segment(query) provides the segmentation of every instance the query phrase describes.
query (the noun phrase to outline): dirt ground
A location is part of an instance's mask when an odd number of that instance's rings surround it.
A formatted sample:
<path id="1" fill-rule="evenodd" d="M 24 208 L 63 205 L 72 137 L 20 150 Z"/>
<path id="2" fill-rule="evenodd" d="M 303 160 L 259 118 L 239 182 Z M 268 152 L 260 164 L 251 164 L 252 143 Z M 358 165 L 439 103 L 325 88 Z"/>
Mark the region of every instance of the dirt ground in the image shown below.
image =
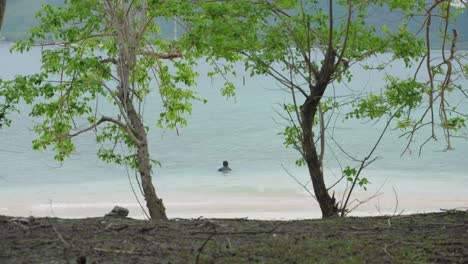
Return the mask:
<path id="1" fill-rule="evenodd" d="M 0 263 L 468 263 L 468 212 L 458 211 L 392 217 L 347 218 L 324 220 L 276 221 L 262 221 L 242 219 L 175 219 L 161 223 L 142 220 L 105 218 L 69 219 L 47 218 L 33 218 L 25 219 L 0 216 Z"/>

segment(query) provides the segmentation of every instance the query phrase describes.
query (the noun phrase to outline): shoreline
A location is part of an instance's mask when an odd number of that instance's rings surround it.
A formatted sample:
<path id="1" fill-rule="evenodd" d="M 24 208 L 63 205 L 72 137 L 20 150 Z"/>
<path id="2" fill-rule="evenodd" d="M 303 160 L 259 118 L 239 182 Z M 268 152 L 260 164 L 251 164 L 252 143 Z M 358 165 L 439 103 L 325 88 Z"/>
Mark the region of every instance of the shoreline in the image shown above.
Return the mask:
<path id="1" fill-rule="evenodd" d="M 208 195 L 193 195 L 182 197 L 175 194 L 163 196 L 168 216 L 172 219 L 179 218 L 193 219 L 201 217 L 210 218 L 244 218 L 260 220 L 284 220 L 317 219 L 321 217 L 320 208 L 314 200 L 304 194 L 284 195 L 265 194 L 242 197 L 227 197 Z M 115 206 L 126 207 L 130 212 L 129 217 L 140 219 L 146 218 L 140 206 L 131 193 L 121 194 L 117 193 L 118 198 L 106 196 L 101 194 L 86 198 L 81 197 L 69 198 L 30 201 L 29 199 L 14 201 L 3 200 L 0 206 L 0 215 L 19 217 L 55 217 L 73 219 L 92 217 L 100 217 L 106 214 Z M 350 213 L 349 216 L 367 217 L 397 214 L 411 214 L 440 212 L 441 209 L 459 209 L 468 208 L 468 196 L 448 196 L 442 194 L 436 197 L 430 195 L 412 196 L 400 196 L 398 202 L 392 197 L 377 197 L 363 204 Z M 138 197 L 145 210 L 144 198 Z"/>
<path id="2" fill-rule="evenodd" d="M 200 217 L 233 218 L 243 218 L 269 220 L 281 219 L 286 220 L 321 218 L 320 209 L 316 201 L 306 193 L 301 191 L 282 191 L 278 189 L 274 189 L 239 191 L 245 188 L 231 190 L 232 186 L 221 186 L 217 189 L 202 188 L 180 189 L 169 191 L 159 191 L 159 196 L 163 198 L 169 218 L 196 218 Z M 33 216 L 38 217 L 55 217 L 66 218 L 99 217 L 105 215 L 116 205 L 128 208 L 130 212 L 129 217 L 140 219 L 146 218 L 130 189 L 123 184 L 107 191 L 101 191 L 104 187 L 89 183 L 82 186 L 95 186 L 91 189 L 76 189 L 72 191 L 68 185 L 52 188 L 17 189 L 3 188 L 6 192 L 1 195 L 0 215 L 5 215 L 23 217 Z M 377 184 L 371 187 L 367 192 L 357 191 L 353 198 L 363 202 L 378 191 L 383 194 L 375 197 L 354 210 L 349 216 L 373 216 L 404 213 L 417 213 L 438 212 L 442 209 L 466 208 L 468 204 L 468 195 L 459 185 L 452 188 L 448 186 L 442 190 L 433 188 L 435 184 L 426 182 L 427 186 L 418 191 L 408 187 L 398 189 L 396 197 L 390 184 L 379 190 Z M 138 194 L 139 201 L 144 206 L 144 198 Z M 399 186 L 412 186 L 400 182 Z M 337 198 L 342 194 L 337 193 Z"/>

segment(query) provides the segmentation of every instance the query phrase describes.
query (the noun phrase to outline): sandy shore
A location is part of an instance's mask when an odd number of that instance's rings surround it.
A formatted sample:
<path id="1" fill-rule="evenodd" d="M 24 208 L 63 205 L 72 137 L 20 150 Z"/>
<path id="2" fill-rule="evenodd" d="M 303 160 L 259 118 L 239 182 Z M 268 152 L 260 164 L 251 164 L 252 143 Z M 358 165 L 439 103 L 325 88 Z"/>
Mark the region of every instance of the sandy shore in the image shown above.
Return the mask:
<path id="1" fill-rule="evenodd" d="M 253 193 L 245 194 L 201 193 L 191 193 L 170 192 L 160 194 L 163 198 L 170 218 L 197 218 L 202 216 L 209 218 L 236 218 L 263 219 L 284 219 L 282 220 L 320 218 L 321 214 L 317 203 L 308 194 L 298 193 L 287 194 Z M 105 215 L 115 204 L 130 209 L 130 217 L 141 219 L 145 218 L 142 210 L 131 192 L 105 193 L 94 193 L 74 194 L 70 192 L 68 195 L 58 194 L 54 196 L 48 195 L 35 195 L 16 197 L 11 195 L 3 199 L 0 205 L 0 214 L 14 216 L 58 217 L 68 218 L 99 217 Z M 445 209 L 466 208 L 468 204 L 468 195 L 444 193 L 434 194 L 416 193 L 400 193 L 397 198 L 393 193 L 385 193 L 372 199 L 356 208 L 350 215 L 355 216 L 370 216 L 398 214 L 402 212 L 406 214 L 413 213 L 438 212 L 441 208 Z M 357 200 L 364 201 L 373 193 L 357 193 L 356 200 L 352 205 L 358 205 Z M 144 200 L 139 196 L 140 201 L 144 207 Z"/>

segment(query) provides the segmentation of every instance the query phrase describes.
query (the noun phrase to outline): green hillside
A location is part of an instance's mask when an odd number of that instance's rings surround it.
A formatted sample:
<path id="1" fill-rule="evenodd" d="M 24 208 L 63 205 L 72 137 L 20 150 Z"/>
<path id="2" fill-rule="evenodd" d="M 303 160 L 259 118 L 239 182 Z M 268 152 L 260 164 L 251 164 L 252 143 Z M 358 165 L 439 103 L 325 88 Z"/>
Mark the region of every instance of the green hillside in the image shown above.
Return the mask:
<path id="1" fill-rule="evenodd" d="M 7 0 L 7 4 L 3 26 L 2 31 L 0 34 L 0 39 L 6 41 L 15 41 L 26 36 L 26 32 L 32 27 L 38 23 L 38 19 L 35 18 L 35 14 L 40 10 L 41 6 L 45 4 L 58 5 L 63 5 L 64 0 Z M 173 37 L 173 22 L 169 21 L 161 20 L 162 28 L 162 35 L 165 37 Z"/>
<path id="2" fill-rule="evenodd" d="M 35 17 L 36 12 L 40 9 L 43 4 L 63 4 L 63 0 L 7 0 L 5 16 L 1 35 L 5 40 L 12 41 L 16 40 L 24 36 L 26 31 L 37 23 L 37 19 Z"/>
<path id="3" fill-rule="evenodd" d="M 6 9 L 5 20 L 3 24 L 3 29 L 0 35 L 0 39 L 8 41 L 15 41 L 25 36 L 26 31 L 37 23 L 35 15 L 40 8 L 44 4 L 62 5 L 65 0 L 8 0 Z M 398 13 L 391 13 L 379 11 L 379 9 L 372 10 L 368 19 L 369 23 L 378 27 L 385 25 L 392 29 L 398 25 L 400 16 Z M 458 17 L 455 26 L 459 34 L 459 48 L 464 49 L 468 49 L 468 30 L 466 25 L 468 25 L 468 11 L 466 11 Z M 162 20 L 162 27 L 161 29 L 163 37 L 172 38 L 174 34 L 173 31 L 173 22 Z M 415 19 L 414 23 L 410 24 L 410 28 L 416 32 L 419 28 L 422 22 Z M 433 27 L 434 32 L 432 32 L 433 40 L 437 45 L 437 39 L 440 35 L 435 25 Z M 325 11 L 327 8 L 327 1 L 322 1 L 318 3 Z M 437 18 L 434 16 L 432 24 L 437 25 L 438 23 Z M 338 9 L 338 12 L 344 12 Z"/>

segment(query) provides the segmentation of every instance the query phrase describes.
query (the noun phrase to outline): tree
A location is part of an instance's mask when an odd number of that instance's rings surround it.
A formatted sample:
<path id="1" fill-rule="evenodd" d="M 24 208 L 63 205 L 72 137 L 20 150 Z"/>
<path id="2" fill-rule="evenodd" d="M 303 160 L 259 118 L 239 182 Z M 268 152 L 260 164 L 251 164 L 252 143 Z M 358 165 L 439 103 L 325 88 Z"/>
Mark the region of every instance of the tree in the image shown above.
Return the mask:
<path id="1" fill-rule="evenodd" d="M 455 29 L 451 35 L 447 29 L 457 14 L 450 7 L 450 0 L 428 2 L 424 0 L 398 1 L 375 0 L 371 1 L 328 1 L 324 7 L 314 0 L 294 1 L 247 1 L 219 4 L 206 3 L 200 15 L 206 23 L 192 24 L 192 37 L 198 36 L 196 45 L 213 61 L 224 59 L 232 63 L 243 61 L 252 75 L 270 75 L 291 94 L 292 104 L 284 104 L 285 118 L 289 123 L 282 134 L 285 138 L 285 145 L 296 149 L 302 156 L 296 163 L 307 167 L 313 187 L 314 195 L 320 206 L 323 217 L 344 216 L 349 212 L 350 198 L 355 186 L 365 186 L 368 182 L 361 174 L 362 170 L 375 160 L 373 153 L 390 125 L 394 124 L 409 136 L 407 150 L 412 142 L 413 136 L 425 127 L 431 127 L 431 136 L 428 141 L 436 138 L 436 130 L 443 130 L 448 148 L 452 134 L 465 127 L 466 113 L 457 111 L 447 95 L 451 91 L 467 98 L 467 92 L 453 78 L 457 71 L 466 77 L 468 72 L 456 47 L 458 36 Z M 365 63 L 367 58 L 390 52 L 393 61 L 402 60 L 410 72 L 413 65 L 419 66 L 413 76 L 386 76 L 387 84 L 383 93 L 373 93 L 352 102 L 353 109 L 347 114 L 346 118 L 369 119 L 383 119 L 387 122 L 376 143 L 372 145 L 368 154 L 361 159 L 353 158 L 357 162 L 357 166 L 346 166 L 339 181 L 326 186 L 323 164 L 326 146 L 327 114 L 331 114 L 342 105 L 337 98 L 324 98 L 325 94 L 334 82 L 347 82 L 352 79 L 351 67 L 357 62 Z M 384 25 L 379 28 L 368 23 L 369 12 L 376 9 L 399 14 L 398 26 L 392 29 Z M 431 34 L 431 20 L 439 16 L 442 35 L 442 58 L 437 60 L 432 57 Z M 342 179 L 350 183 L 341 201 L 337 201 L 332 188 Z M 413 17 L 424 16 L 422 24 L 425 34 L 421 37 L 409 29 Z M 384 70 L 386 65 L 366 66 L 375 70 Z M 423 68 L 428 72 L 429 78 L 419 79 Z M 425 109 L 422 114 L 416 109 Z"/>
<path id="2" fill-rule="evenodd" d="M 6 0 L 0 0 L 0 31 L 2 28 L 3 20 L 6 8 Z"/>
<path id="3" fill-rule="evenodd" d="M 195 63 L 188 51 L 183 54 L 181 44 L 176 41 L 170 42 L 161 38 L 159 34 L 158 18 L 168 18 L 178 15 L 183 15 L 182 10 L 190 10 L 188 1 L 171 1 L 167 2 L 138 0 L 131 1 L 109 0 L 71 0 L 63 7 L 45 5 L 39 15 L 41 23 L 30 30 L 28 39 L 16 43 L 13 50 L 23 52 L 37 45 L 43 46 L 41 73 L 25 76 L 19 76 L 11 81 L 0 83 L 0 97 L 4 98 L 1 111 L 3 117 L 22 100 L 32 105 L 31 116 L 40 118 L 41 123 L 33 128 L 39 137 L 33 142 L 33 149 L 40 150 L 51 146 L 56 152 L 55 158 L 61 162 L 75 150 L 73 139 L 83 133 L 92 131 L 96 132 L 96 140 L 101 146 L 97 154 L 103 161 L 129 165 L 138 171 L 149 215 L 154 220 L 165 220 L 167 217 L 162 199 L 157 196 L 152 181 L 152 167 L 157 161 L 150 159 L 148 143 L 148 127 L 144 121 L 142 106 L 146 96 L 154 90 L 160 93 L 165 111 L 160 113 L 159 125 L 174 128 L 179 125 L 186 125 L 184 115 L 191 112 L 191 100 L 198 100 L 194 91 L 187 89 L 194 85 L 197 74 L 190 67 Z M 110 115 L 100 115 L 98 107 L 103 98 L 111 103 L 115 111 Z M 130 154 L 117 152 L 115 147 L 120 141 L 126 145 Z M 1 124 L 9 124 L 9 120 L 2 118 Z M 156 86 L 151 80 L 156 80 Z"/>

